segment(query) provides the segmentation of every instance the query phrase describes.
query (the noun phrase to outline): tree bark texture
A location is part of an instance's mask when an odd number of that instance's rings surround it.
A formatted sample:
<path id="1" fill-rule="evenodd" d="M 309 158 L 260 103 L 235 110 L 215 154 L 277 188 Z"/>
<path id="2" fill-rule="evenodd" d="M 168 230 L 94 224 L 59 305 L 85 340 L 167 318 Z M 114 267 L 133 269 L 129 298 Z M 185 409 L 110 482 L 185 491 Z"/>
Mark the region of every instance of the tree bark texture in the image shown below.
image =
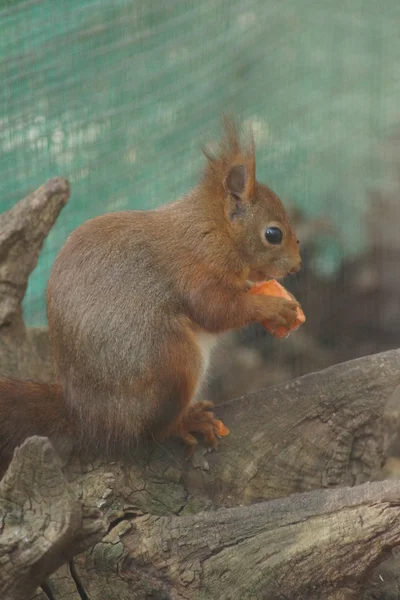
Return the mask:
<path id="1" fill-rule="evenodd" d="M 76 491 L 68 483 L 62 471 L 60 461 L 49 442 L 46 438 L 33 437 L 28 439 L 15 453 L 10 467 L 0 483 L 0 509 L 1 521 L 0 550 L 0 597 L 13 599 L 30 597 L 38 584 L 42 583 L 47 576 L 63 564 L 67 558 L 88 548 L 106 532 L 107 525 L 98 508 L 81 502 Z"/>

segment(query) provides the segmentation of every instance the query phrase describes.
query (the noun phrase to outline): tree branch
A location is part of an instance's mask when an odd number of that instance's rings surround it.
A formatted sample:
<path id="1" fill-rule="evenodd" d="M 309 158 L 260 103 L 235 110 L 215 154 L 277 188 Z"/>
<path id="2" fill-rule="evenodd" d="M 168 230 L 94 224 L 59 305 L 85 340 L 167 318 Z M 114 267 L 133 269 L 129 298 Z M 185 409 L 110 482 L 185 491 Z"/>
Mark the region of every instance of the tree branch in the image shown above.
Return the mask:
<path id="1" fill-rule="evenodd" d="M 108 600 L 112 598 L 134 598 L 138 600 L 153 598 L 184 600 L 201 598 L 205 600 L 225 599 L 314 600 L 327 598 L 360 599 L 364 580 L 374 565 L 385 558 L 387 552 L 400 543 L 400 482 L 385 482 L 332 490 L 320 490 L 252 506 L 218 510 L 186 517 L 164 517 L 146 516 L 119 522 L 88 555 L 78 557 L 77 570 L 85 586 L 85 593 L 93 600 Z"/>
<path id="2" fill-rule="evenodd" d="M 219 406 L 217 412 L 231 430 L 231 435 L 221 441 L 217 451 L 208 453 L 200 446 L 193 463 L 185 461 L 181 444 L 171 441 L 161 446 L 154 443 L 140 446 L 129 461 L 129 468 L 119 470 L 117 466 L 112 467 L 117 479 L 117 495 L 141 511 L 161 515 L 197 511 L 208 507 L 237 506 L 285 496 L 318 488 L 360 484 L 378 478 L 390 439 L 385 410 L 400 383 L 400 350 L 394 350 L 348 362 L 229 402 Z M 392 436 L 399 428 L 400 410 L 390 412 Z M 99 475 L 110 467 L 97 462 L 96 471 Z M 76 469 L 72 463 L 71 473 Z"/>
<path id="3" fill-rule="evenodd" d="M 63 178 L 54 178 L 49 181 L 5 213 L 0 216 L 0 326 L 12 323 L 15 316 L 19 315 L 20 305 L 25 294 L 28 278 L 30 274 L 36 265 L 43 243 L 48 233 L 55 222 L 59 213 L 68 200 L 69 194 L 69 183 Z"/>
<path id="4" fill-rule="evenodd" d="M 0 487 L 1 534 L 0 539 L 0 591 L 6 600 L 23 600 L 34 593 L 35 586 L 72 556 L 92 546 L 91 551 L 79 556 L 68 571 L 51 577 L 48 584 L 55 598 L 61 598 L 67 584 L 80 586 L 91 600 L 107 600 L 113 598 L 170 598 L 175 600 L 255 598 L 282 599 L 360 598 L 364 580 L 374 566 L 385 558 L 388 552 L 400 543 L 400 482 L 392 481 L 300 494 L 247 507 L 225 508 L 195 515 L 159 517 L 147 515 L 116 520 L 107 534 L 106 522 L 86 493 L 80 501 L 76 491 L 65 479 L 51 445 L 45 439 L 35 437 L 26 441 L 17 452 Z M 91 499 L 107 497 L 108 492 L 95 477 L 97 488 Z"/>
<path id="5" fill-rule="evenodd" d="M 186 486 L 191 493 L 205 495 L 219 505 L 232 505 L 279 497 L 316 488 L 358 484 L 375 478 L 380 471 L 389 441 L 385 417 L 386 407 L 400 382 L 400 349 L 353 360 L 229 402 L 217 408 L 218 415 L 232 431 L 231 436 L 221 441 L 218 451 L 205 456 L 210 470 L 186 469 Z M 392 414 L 392 433 L 399 429 L 399 412 Z"/>
<path id="6" fill-rule="evenodd" d="M 33 378 L 49 381 L 53 380 L 53 368 L 46 327 L 26 329 L 22 319 L 21 306 L 30 274 L 36 265 L 44 241 L 69 196 L 69 184 L 65 179 L 55 178 L 48 181 L 29 196 L 19 202 L 10 210 L 0 216 L 0 370 L 2 374 L 26 378 Z"/>
<path id="7" fill-rule="evenodd" d="M 34 437 L 29 439 L 17 450 L 6 474 L 0 483 L 0 597 L 5 600 L 19 600 L 30 597 L 36 588 L 46 577 L 64 563 L 66 559 L 89 548 L 104 535 L 107 529 L 107 524 L 98 508 L 89 504 L 82 504 L 78 497 L 77 491 L 68 484 L 62 471 L 60 462 L 47 438 Z"/>

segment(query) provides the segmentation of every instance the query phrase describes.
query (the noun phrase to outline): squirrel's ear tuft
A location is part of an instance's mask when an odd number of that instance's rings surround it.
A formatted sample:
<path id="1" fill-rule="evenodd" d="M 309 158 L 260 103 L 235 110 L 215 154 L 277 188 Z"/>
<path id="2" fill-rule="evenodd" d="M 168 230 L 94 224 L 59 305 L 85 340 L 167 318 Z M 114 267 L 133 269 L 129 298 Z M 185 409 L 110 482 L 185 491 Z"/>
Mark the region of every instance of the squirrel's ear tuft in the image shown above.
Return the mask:
<path id="1" fill-rule="evenodd" d="M 205 171 L 205 182 L 211 185 L 216 189 L 222 184 L 225 190 L 232 194 L 239 196 L 244 200 L 251 200 L 254 195 L 256 179 L 255 164 L 255 155 L 254 142 L 252 131 L 248 132 L 248 138 L 243 142 L 235 120 L 232 116 L 224 116 L 223 121 L 223 134 L 219 142 L 216 146 L 203 147 L 202 150 L 208 161 Z"/>

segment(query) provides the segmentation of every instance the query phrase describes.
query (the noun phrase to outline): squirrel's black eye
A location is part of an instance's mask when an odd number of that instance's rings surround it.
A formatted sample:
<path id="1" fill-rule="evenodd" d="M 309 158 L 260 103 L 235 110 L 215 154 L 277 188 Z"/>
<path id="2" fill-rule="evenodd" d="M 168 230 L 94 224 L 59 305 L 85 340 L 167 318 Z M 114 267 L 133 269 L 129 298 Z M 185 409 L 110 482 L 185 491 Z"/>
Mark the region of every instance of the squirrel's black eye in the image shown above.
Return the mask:
<path id="1" fill-rule="evenodd" d="M 271 244 L 276 245 L 280 244 L 282 242 L 283 234 L 281 230 L 277 227 L 267 227 L 265 231 L 265 237 L 267 241 Z"/>

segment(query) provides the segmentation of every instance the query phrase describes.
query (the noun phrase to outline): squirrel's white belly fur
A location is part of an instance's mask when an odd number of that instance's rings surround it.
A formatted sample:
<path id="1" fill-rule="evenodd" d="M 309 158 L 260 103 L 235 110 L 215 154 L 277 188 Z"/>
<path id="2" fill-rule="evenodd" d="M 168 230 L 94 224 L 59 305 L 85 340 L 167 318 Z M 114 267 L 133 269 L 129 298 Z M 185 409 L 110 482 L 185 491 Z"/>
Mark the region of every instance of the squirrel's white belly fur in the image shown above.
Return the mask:
<path id="1" fill-rule="evenodd" d="M 202 360 L 202 368 L 200 376 L 198 380 L 198 384 L 195 395 L 193 395 L 192 402 L 193 403 L 199 399 L 198 396 L 201 391 L 204 384 L 206 380 L 206 376 L 208 369 L 212 352 L 217 344 L 219 339 L 219 335 L 211 334 L 205 331 L 202 331 L 196 334 L 196 340 L 201 354 Z"/>

